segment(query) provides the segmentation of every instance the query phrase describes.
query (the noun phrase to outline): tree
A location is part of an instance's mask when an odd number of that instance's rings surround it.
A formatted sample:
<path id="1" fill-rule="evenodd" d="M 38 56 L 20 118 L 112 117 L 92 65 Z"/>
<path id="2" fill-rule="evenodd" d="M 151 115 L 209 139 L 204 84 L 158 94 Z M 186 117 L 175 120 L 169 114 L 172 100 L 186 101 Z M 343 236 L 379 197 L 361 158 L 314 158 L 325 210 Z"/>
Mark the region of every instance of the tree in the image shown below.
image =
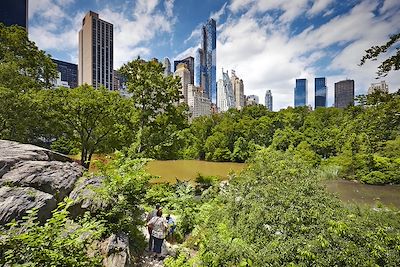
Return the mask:
<path id="1" fill-rule="evenodd" d="M 181 96 L 179 91 L 181 87 L 179 78 L 171 76 L 163 76 L 163 65 L 155 59 L 148 61 L 138 58 L 122 66 L 119 71 L 123 77 L 125 77 L 128 90 L 132 95 L 133 107 L 138 111 L 138 129 L 136 142 L 133 146 L 131 150 L 141 156 L 147 156 L 159 158 L 169 158 L 176 153 L 171 153 L 176 149 L 176 142 L 178 142 L 179 136 L 176 132 L 186 127 L 187 123 L 187 118 L 186 114 L 188 109 L 186 105 L 177 105 Z"/>
<path id="2" fill-rule="evenodd" d="M 74 140 L 80 145 L 81 153 L 81 164 L 88 169 L 93 154 L 102 146 L 109 144 L 109 147 L 113 148 L 117 147 L 121 134 L 129 129 L 129 119 L 132 115 L 130 111 L 130 101 L 120 96 L 118 92 L 113 92 L 109 91 L 105 88 L 101 88 L 97 90 L 87 84 L 73 89 L 60 88 L 50 91 L 44 91 L 44 101 L 49 103 L 48 111 L 55 126 L 58 125 L 58 131 L 63 134 L 67 135 L 69 139 Z"/>
<path id="3" fill-rule="evenodd" d="M 392 47 L 399 44 L 400 40 L 400 33 L 396 33 L 398 34 L 391 35 L 389 41 L 383 45 L 377 46 L 373 46 L 365 51 L 366 53 L 361 60 L 360 65 L 364 65 L 368 59 L 373 61 L 377 60 L 378 56 L 385 53 Z M 400 46 L 396 47 L 397 52 L 393 55 L 386 59 L 379 65 L 377 73 L 378 77 L 385 77 L 390 71 L 395 70 L 400 70 Z"/>
<path id="4" fill-rule="evenodd" d="M 43 50 L 39 50 L 35 43 L 29 40 L 26 30 L 22 27 L 16 26 L 7 27 L 0 23 L 0 86 L 20 91 L 24 90 L 33 89 L 50 88 L 52 84 L 52 80 L 56 78 L 57 74 L 56 66 L 51 59 Z"/>

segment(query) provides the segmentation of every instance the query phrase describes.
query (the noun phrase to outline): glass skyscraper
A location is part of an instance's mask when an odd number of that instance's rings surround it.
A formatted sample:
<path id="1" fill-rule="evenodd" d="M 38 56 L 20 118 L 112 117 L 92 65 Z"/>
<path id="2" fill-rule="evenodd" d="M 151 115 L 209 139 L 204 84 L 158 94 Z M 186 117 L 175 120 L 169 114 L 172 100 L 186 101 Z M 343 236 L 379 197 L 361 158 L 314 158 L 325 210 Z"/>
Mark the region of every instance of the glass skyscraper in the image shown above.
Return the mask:
<path id="1" fill-rule="evenodd" d="M 4 24 L 6 26 L 18 25 L 24 27 L 27 31 L 28 27 L 28 0 L 1 0 L 0 6 L 0 22 Z"/>
<path id="2" fill-rule="evenodd" d="M 63 81 L 67 82 L 70 88 L 76 88 L 78 85 L 78 68 L 77 64 L 66 62 L 60 60 L 52 59 L 55 64 L 57 64 L 57 69 L 61 74 L 61 81 Z"/>
<path id="3" fill-rule="evenodd" d="M 217 105 L 216 64 L 216 22 L 214 19 L 210 19 L 202 28 L 201 35 L 201 48 L 196 52 L 195 67 L 195 84 L 203 88 L 205 93 L 209 98 L 213 104 Z"/>
<path id="4" fill-rule="evenodd" d="M 354 104 L 354 80 L 343 80 L 345 81 L 340 81 L 336 83 L 335 83 L 334 87 L 335 91 L 334 94 L 335 104 L 334 102 L 335 107 L 340 108 L 345 108 L 349 106 Z"/>
<path id="5" fill-rule="evenodd" d="M 320 107 L 326 107 L 326 98 L 327 92 L 326 79 L 325 77 L 321 77 L 319 78 L 315 78 L 315 108 Z"/>
<path id="6" fill-rule="evenodd" d="M 265 105 L 268 109 L 268 110 L 272 111 L 273 109 L 273 99 L 272 95 L 271 90 L 267 90 L 265 96 Z"/>
<path id="7" fill-rule="evenodd" d="M 307 79 L 296 79 L 296 86 L 294 90 L 294 106 L 297 107 L 302 106 L 306 106 L 307 104 L 308 87 L 307 83 Z"/>

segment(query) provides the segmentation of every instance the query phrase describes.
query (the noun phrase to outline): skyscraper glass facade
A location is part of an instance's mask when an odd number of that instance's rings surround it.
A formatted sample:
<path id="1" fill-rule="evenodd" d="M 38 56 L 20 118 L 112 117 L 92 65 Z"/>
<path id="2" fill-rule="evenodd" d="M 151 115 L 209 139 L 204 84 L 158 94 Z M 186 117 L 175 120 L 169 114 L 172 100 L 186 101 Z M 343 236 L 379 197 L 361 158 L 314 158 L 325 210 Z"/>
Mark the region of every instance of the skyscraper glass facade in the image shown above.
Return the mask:
<path id="1" fill-rule="evenodd" d="M 296 107 L 303 106 L 307 105 L 307 96 L 308 90 L 307 79 L 296 79 L 296 86 L 294 92 L 294 106 Z"/>
<path id="2" fill-rule="evenodd" d="M 217 95 L 216 72 L 216 23 L 214 19 L 210 19 L 202 28 L 201 33 L 201 48 L 196 52 L 195 67 L 195 75 L 194 80 L 196 86 L 203 88 L 204 92 L 210 99 L 212 104 L 217 104 Z"/>
<path id="3" fill-rule="evenodd" d="M 315 78 L 315 108 L 320 107 L 326 107 L 326 96 L 327 92 L 326 79 L 325 77 L 321 77 L 319 78 Z"/>
<path id="4" fill-rule="evenodd" d="M 271 90 L 267 90 L 265 96 L 265 106 L 266 106 L 268 110 L 272 111 L 273 109 L 273 100 Z"/>
<path id="5" fill-rule="evenodd" d="M 7 26 L 18 25 L 23 27 L 27 29 L 28 23 L 28 0 L 1 0 L 0 17 L 0 22 Z"/>
<path id="6" fill-rule="evenodd" d="M 354 105 L 354 80 L 346 80 L 335 83 L 335 96 L 334 94 L 335 101 L 334 105 L 338 108 L 345 108 L 350 105 Z"/>
<path id="7" fill-rule="evenodd" d="M 193 57 L 187 57 L 187 58 L 180 60 L 175 60 L 174 63 L 174 71 L 178 70 L 177 69 L 178 64 L 182 63 L 186 64 L 187 67 L 190 73 L 190 84 L 194 84 L 194 73 L 195 65 L 194 61 L 195 61 Z"/>
<path id="8" fill-rule="evenodd" d="M 61 74 L 61 81 L 63 81 L 67 82 L 70 88 L 76 88 L 78 85 L 78 68 L 77 64 L 75 64 L 58 60 L 54 59 L 53 60 L 54 63 L 57 64 L 57 69 Z"/>

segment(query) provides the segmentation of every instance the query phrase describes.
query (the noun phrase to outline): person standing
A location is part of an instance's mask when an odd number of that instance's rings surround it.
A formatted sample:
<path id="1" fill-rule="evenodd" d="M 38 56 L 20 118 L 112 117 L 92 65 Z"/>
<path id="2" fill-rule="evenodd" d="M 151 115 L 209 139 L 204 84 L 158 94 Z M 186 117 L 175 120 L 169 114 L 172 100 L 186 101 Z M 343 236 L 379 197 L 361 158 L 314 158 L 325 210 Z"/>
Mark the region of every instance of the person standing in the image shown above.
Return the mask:
<path id="1" fill-rule="evenodd" d="M 160 204 L 156 204 L 155 209 L 153 211 L 149 212 L 146 219 L 148 232 L 149 234 L 149 248 L 148 246 L 149 251 L 152 251 L 153 245 L 152 228 L 151 224 L 150 226 L 149 224 L 150 220 L 154 217 L 156 217 L 157 211 L 160 210 L 161 207 Z"/>
<path id="2" fill-rule="evenodd" d="M 152 227 L 152 234 L 151 234 L 153 238 L 153 252 L 155 252 L 157 257 L 161 259 L 161 249 L 163 242 L 165 238 L 166 232 L 168 228 L 168 225 L 166 219 L 162 217 L 162 211 L 163 210 L 159 209 L 156 214 L 156 216 L 151 219 L 148 223 L 147 225 Z"/>

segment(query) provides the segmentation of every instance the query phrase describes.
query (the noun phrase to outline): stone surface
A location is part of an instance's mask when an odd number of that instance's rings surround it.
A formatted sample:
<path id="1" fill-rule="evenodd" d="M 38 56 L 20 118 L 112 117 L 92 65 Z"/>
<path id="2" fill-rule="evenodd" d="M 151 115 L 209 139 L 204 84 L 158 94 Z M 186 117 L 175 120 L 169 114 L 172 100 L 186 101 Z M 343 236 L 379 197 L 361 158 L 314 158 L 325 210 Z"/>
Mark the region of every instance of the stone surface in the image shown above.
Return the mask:
<path id="1" fill-rule="evenodd" d="M 17 163 L 23 161 L 51 161 L 53 160 L 65 162 L 70 162 L 73 161 L 66 156 L 43 148 L 32 145 L 26 144 L 21 144 L 16 142 L 5 140 L 0 140 L 0 177 L 6 173 Z"/>
<path id="2" fill-rule="evenodd" d="M 51 216 L 51 211 L 56 208 L 57 202 L 53 196 L 47 193 L 42 192 L 33 188 L 27 187 L 12 187 L 4 186 L 0 188 L 0 224 L 5 224 L 9 222 L 13 219 L 21 219 L 25 215 L 27 211 L 33 208 L 38 208 L 38 219 L 43 222 L 44 221 Z"/>
<path id="3" fill-rule="evenodd" d="M 125 234 L 117 234 L 119 235 L 112 234 L 109 238 L 104 241 L 102 245 L 102 252 L 104 256 L 103 266 L 108 267 L 130 267 L 134 265 L 131 261 L 131 256 L 129 246 L 129 237 Z"/>
<path id="4" fill-rule="evenodd" d="M 72 217 L 76 217 L 81 215 L 88 211 L 92 214 L 96 214 L 100 210 L 108 209 L 111 204 L 103 199 L 96 190 L 100 187 L 102 183 L 103 177 L 92 176 L 94 177 L 83 177 L 76 183 L 75 187 L 69 196 L 74 202 L 74 203 L 69 210 Z"/>
<path id="5" fill-rule="evenodd" d="M 0 179 L 0 184 L 5 185 L 3 184 L 22 187 L 31 187 L 54 196 L 57 201 L 61 201 L 73 190 L 74 185 L 78 178 L 82 176 L 83 168 L 76 163 L 53 161 L 24 161 L 13 165 L 15 166 Z"/>

